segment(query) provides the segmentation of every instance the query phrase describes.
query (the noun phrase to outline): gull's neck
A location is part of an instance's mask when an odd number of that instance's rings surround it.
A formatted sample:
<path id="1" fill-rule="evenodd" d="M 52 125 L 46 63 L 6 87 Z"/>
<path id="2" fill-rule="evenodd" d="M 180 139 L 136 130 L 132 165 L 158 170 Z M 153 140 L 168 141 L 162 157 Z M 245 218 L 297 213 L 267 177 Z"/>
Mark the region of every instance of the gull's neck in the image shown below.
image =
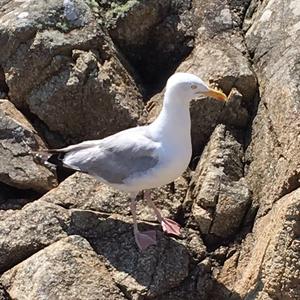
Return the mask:
<path id="1" fill-rule="evenodd" d="M 163 139 L 174 142 L 186 143 L 191 144 L 191 124 L 189 106 L 189 101 L 186 99 L 184 99 L 184 95 L 180 95 L 177 90 L 167 90 L 164 96 L 164 99 L 162 109 L 158 117 L 153 123 L 148 126 L 154 139 L 161 140 Z"/>

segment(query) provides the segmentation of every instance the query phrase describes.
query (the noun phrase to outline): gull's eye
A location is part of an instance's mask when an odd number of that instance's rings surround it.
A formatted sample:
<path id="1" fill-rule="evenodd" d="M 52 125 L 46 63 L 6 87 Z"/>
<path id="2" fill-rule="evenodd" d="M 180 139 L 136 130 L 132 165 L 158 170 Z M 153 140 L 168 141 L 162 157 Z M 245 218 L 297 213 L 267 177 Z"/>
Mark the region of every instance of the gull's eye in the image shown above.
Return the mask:
<path id="1" fill-rule="evenodd" d="M 197 86 L 195 85 L 191 85 L 191 89 L 195 90 L 196 88 L 197 90 Z"/>

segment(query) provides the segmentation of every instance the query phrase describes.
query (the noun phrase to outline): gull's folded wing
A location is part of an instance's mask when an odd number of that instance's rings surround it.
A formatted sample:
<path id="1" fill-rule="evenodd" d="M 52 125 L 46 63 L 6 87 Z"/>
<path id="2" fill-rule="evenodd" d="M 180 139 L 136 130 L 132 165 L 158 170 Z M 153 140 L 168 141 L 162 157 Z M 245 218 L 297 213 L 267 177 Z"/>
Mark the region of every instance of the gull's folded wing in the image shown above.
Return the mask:
<path id="1" fill-rule="evenodd" d="M 158 162 L 158 156 L 156 151 L 158 144 L 144 135 L 140 133 L 140 130 L 131 130 L 127 131 L 124 131 L 101 140 L 95 141 L 88 141 L 61 149 L 55 151 L 62 153 L 63 157 L 61 159 L 64 166 L 93 175 L 111 184 L 122 184 L 128 178 L 134 174 L 147 171 L 149 169 L 153 168 Z"/>

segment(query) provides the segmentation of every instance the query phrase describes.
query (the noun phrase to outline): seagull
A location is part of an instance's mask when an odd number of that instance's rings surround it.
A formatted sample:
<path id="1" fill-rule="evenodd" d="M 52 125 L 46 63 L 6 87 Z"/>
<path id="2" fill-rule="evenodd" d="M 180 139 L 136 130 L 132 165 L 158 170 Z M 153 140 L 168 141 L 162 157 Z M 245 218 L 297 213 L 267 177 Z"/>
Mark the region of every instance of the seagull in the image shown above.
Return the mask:
<path id="1" fill-rule="evenodd" d="M 127 129 L 102 139 L 86 141 L 60 149 L 48 150 L 50 154 L 47 158 L 50 163 L 57 162 L 67 168 L 90 174 L 100 181 L 114 188 L 129 194 L 131 201 L 130 207 L 133 219 L 133 231 L 136 244 L 141 251 L 157 243 L 155 231 L 151 230 L 142 232 L 138 228 L 136 209 L 136 199 L 139 191 L 160 187 L 173 181 L 183 173 L 189 164 L 192 154 L 191 131 L 191 123 L 189 107 L 190 101 L 200 95 L 214 98 L 220 101 L 227 101 L 225 93 L 210 88 L 198 77 L 189 73 L 174 73 L 167 82 L 162 108 L 158 116 L 151 124 Z M 180 225 L 174 221 L 163 216 L 150 197 L 145 197 L 148 205 L 152 208 L 158 221 L 161 225 L 164 232 L 176 236 L 180 236 Z"/>

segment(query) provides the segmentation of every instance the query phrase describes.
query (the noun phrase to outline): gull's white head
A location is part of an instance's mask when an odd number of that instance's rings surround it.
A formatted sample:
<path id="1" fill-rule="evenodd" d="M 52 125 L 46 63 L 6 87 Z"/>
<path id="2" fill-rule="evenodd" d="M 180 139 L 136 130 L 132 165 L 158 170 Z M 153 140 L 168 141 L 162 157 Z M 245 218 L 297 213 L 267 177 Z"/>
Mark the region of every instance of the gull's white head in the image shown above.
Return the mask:
<path id="1" fill-rule="evenodd" d="M 214 98 L 220 101 L 226 101 L 227 99 L 226 95 L 216 90 L 209 88 L 200 78 L 195 75 L 188 73 L 175 73 L 168 79 L 166 87 L 166 94 L 171 94 L 183 100 L 191 101 L 194 98 L 202 94 L 202 95 Z"/>

